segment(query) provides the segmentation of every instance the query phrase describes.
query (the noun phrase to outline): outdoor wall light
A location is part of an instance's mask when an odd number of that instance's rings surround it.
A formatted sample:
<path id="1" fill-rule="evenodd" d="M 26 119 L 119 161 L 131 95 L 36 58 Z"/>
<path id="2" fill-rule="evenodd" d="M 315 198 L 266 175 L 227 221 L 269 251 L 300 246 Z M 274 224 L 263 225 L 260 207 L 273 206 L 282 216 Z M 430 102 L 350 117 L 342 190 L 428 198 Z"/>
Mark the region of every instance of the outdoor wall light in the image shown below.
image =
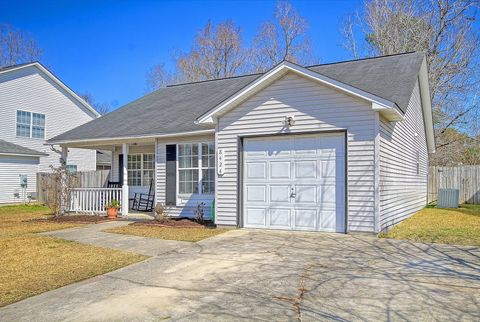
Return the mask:
<path id="1" fill-rule="evenodd" d="M 293 126 L 294 124 L 295 126 L 295 121 L 293 116 L 285 116 L 285 118 L 284 123 L 287 128 L 289 128 Z"/>

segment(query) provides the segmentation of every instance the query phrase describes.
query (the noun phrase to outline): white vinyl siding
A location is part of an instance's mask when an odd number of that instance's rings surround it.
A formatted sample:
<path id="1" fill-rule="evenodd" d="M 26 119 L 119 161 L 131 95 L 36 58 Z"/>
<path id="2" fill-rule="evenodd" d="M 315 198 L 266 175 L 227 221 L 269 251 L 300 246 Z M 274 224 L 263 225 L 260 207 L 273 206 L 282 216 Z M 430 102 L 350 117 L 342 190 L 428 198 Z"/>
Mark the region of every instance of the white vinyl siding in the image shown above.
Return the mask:
<path id="1" fill-rule="evenodd" d="M 405 114 L 405 120 L 401 122 L 389 122 L 380 117 L 380 228 L 382 230 L 386 229 L 407 218 L 422 208 L 426 205 L 427 190 L 428 156 L 419 87 L 417 82 Z"/>
<path id="2" fill-rule="evenodd" d="M 39 171 L 50 171 L 50 165 L 58 166 L 60 155 L 52 151 L 49 146 L 45 145 L 45 140 L 49 139 L 94 119 L 95 115 L 88 110 L 63 89 L 33 66 L 11 72 L 0 74 L 0 139 L 41 152 L 47 153 L 49 155 L 40 157 Z M 68 163 L 77 165 L 78 171 L 88 171 L 96 169 L 96 152 L 92 150 L 70 148 L 68 158 Z M 17 114 L 18 110 L 30 113 L 30 133 L 24 137 L 17 135 Z M 42 136 L 46 139 L 37 138 Z"/>
<path id="3" fill-rule="evenodd" d="M 289 73 L 222 116 L 218 120 L 216 139 L 217 149 L 225 149 L 225 174 L 217 177 L 216 204 L 216 223 L 223 225 L 237 225 L 238 191 L 238 147 L 241 136 L 285 133 L 284 122 L 285 116 L 295 116 L 295 125 L 286 133 L 318 132 L 347 129 L 348 219 L 347 230 L 373 232 L 375 220 L 374 201 L 374 132 L 375 114 L 371 109 L 371 104 L 309 80 L 295 74 Z"/>
<path id="4" fill-rule="evenodd" d="M 36 191 L 36 173 L 38 172 L 39 164 L 39 157 L 10 156 L 0 155 L 0 203 L 6 203 L 23 202 L 23 190 L 20 185 L 20 174 L 27 175 L 28 184 L 25 191 L 27 195 Z M 15 196 L 17 193 L 18 197 Z"/>

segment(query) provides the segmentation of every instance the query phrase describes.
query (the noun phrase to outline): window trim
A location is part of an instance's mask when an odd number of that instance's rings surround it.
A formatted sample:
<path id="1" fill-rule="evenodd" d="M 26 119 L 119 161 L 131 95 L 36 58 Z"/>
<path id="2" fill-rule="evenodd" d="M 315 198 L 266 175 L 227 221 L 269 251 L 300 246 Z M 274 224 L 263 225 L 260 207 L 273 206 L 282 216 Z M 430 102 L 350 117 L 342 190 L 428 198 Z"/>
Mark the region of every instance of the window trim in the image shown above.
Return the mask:
<path id="1" fill-rule="evenodd" d="M 40 113 L 40 112 L 17 109 L 15 113 L 15 132 L 16 138 L 25 139 L 45 140 L 47 136 L 47 125 L 46 127 L 47 121 L 47 115 L 44 113 Z M 30 136 L 20 136 L 17 134 L 18 118 L 18 112 L 30 113 L 29 135 Z M 33 114 L 43 115 L 44 117 L 44 123 L 43 130 L 44 134 L 43 138 L 35 137 L 33 137 Z"/>
<path id="2" fill-rule="evenodd" d="M 144 185 L 143 186 L 144 176 L 144 171 L 153 171 L 153 175 L 152 177 L 155 181 L 155 173 L 156 169 L 155 158 L 155 153 L 145 153 L 139 152 L 141 153 L 130 153 L 127 155 L 127 183 L 129 187 L 148 187 L 149 185 L 150 184 Z M 128 166 L 128 157 L 135 155 L 137 156 L 140 155 L 140 169 L 129 169 Z M 141 185 L 131 185 L 128 181 L 130 178 L 129 171 L 140 171 L 140 177 Z M 152 155 L 153 157 L 153 169 L 144 169 L 144 156 L 146 155 Z"/>
<path id="3" fill-rule="evenodd" d="M 213 144 L 215 150 L 215 141 L 202 141 L 200 142 L 187 142 L 177 143 L 176 146 L 176 196 L 181 198 L 185 198 L 193 196 L 215 196 L 215 189 L 213 192 L 203 193 L 202 184 L 202 171 L 208 169 L 216 169 L 215 160 L 213 167 L 203 167 L 202 160 L 203 151 L 202 150 L 202 144 Z M 197 159 L 198 163 L 197 162 L 197 167 L 193 168 L 182 168 L 182 170 L 189 170 L 196 169 L 198 172 L 198 178 L 197 187 L 198 193 L 180 193 L 179 188 L 180 183 L 179 166 L 179 145 L 190 145 L 197 145 L 198 149 Z M 214 190 L 216 187 L 214 184 Z"/>

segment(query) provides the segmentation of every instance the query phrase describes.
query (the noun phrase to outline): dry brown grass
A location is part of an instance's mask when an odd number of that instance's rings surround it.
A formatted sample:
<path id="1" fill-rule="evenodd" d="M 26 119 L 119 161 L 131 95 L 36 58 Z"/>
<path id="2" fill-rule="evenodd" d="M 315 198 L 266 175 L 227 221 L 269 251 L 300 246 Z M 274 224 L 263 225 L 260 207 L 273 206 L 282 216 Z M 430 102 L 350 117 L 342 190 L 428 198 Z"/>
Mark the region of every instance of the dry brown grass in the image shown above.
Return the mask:
<path id="1" fill-rule="evenodd" d="M 394 227 L 387 233 L 380 234 L 380 237 L 386 238 L 405 239 L 419 242 L 452 244 L 463 245 L 480 245 L 480 205 L 463 205 L 457 209 L 440 209 L 432 207 L 426 208 Z"/>
<path id="2" fill-rule="evenodd" d="M 40 206 L 5 206 L 0 208 L 0 307 L 28 297 L 78 281 L 111 271 L 146 258 L 145 256 L 103 248 L 85 245 L 52 237 L 35 235 L 34 233 L 79 226 L 79 224 L 32 221 L 28 220 L 48 216 L 49 212 L 48 208 Z"/>
<path id="3" fill-rule="evenodd" d="M 224 233 L 231 229 L 219 229 L 221 228 L 211 229 L 202 227 L 198 228 L 184 228 L 162 227 L 151 226 L 131 225 L 127 226 L 119 227 L 106 230 L 107 232 L 114 233 L 131 235 L 169 240 L 185 241 L 190 242 L 196 242 L 211 237 Z"/>

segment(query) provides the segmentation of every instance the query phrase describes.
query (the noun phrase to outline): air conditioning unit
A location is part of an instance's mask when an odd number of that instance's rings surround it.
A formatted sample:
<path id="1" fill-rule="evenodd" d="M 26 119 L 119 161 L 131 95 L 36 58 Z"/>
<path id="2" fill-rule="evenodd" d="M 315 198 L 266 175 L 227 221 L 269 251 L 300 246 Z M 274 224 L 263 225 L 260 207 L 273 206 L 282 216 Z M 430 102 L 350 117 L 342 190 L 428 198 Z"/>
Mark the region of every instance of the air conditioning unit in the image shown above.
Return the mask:
<path id="1" fill-rule="evenodd" d="M 437 201 L 437 208 L 458 208 L 459 204 L 459 189 L 439 189 Z"/>

